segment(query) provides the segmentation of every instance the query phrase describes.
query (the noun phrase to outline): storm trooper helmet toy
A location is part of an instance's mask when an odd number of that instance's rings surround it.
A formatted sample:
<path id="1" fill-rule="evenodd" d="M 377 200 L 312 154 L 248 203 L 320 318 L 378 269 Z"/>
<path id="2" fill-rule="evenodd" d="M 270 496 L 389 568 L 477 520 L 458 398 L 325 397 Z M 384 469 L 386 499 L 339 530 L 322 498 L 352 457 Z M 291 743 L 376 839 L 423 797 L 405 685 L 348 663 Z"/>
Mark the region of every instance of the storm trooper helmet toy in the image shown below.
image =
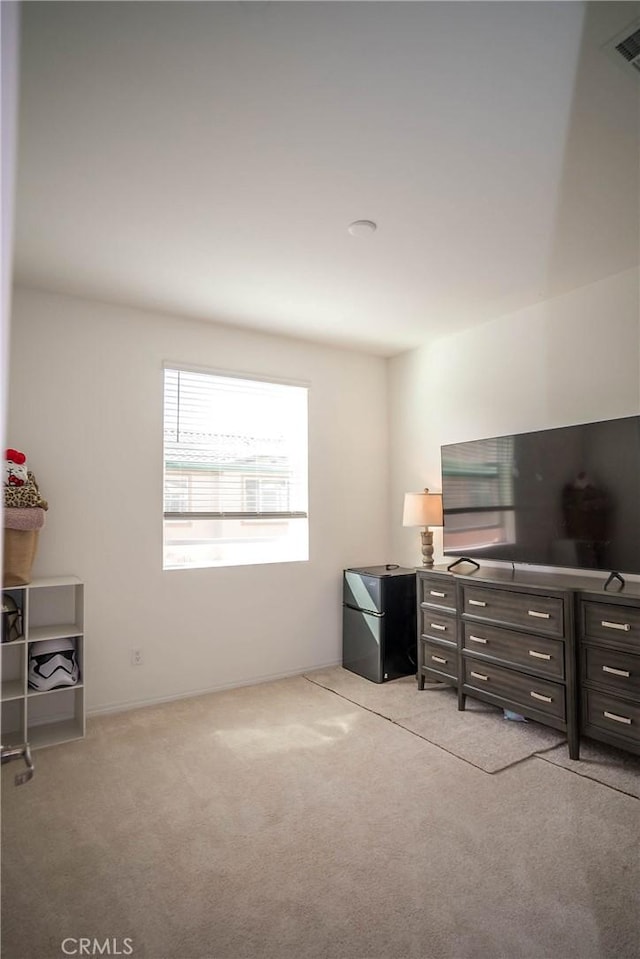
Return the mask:
<path id="1" fill-rule="evenodd" d="M 79 670 L 74 639 L 66 638 L 38 641 L 30 644 L 29 657 L 28 682 L 29 687 L 41 691 L 47 691 L 52 689 L 76 685 L 79 680 Z"/>

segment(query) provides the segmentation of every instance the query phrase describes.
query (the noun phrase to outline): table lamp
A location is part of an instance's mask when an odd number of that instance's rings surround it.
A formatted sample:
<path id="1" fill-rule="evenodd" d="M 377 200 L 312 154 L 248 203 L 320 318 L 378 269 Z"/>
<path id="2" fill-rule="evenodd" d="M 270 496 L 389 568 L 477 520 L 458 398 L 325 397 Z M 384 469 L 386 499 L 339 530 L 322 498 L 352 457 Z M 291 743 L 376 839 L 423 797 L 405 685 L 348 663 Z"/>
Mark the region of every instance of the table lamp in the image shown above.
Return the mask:
<path id="1" fill-rule="evenodd" d="M 430 493 L 426 487 L 423 492 L 414 492 L 406 493 L 404 499 L 403 526 L 407 527 L 416 526 L 422 526 L 421 539 L 422 557 L 422 565 L 428 568 L 433 567 L 433 533 L 429 527 L 443 527 L 442 493 Z"/>

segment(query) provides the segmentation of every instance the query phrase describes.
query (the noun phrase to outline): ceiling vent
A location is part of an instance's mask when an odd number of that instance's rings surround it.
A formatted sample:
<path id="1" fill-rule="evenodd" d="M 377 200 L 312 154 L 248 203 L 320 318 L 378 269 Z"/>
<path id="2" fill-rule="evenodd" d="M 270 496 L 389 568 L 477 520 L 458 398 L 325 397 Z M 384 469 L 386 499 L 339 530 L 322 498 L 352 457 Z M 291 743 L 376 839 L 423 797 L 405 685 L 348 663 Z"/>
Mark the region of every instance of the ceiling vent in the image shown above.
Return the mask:
<path id="1" fill-rule="evenodd" d="M 627 69 L 632 69 L 638 78 L 640 78 L 640 20 L 636 20 L 623 31 L 617 35 L 605 45 L 605 49 L 619 64 Z"/>

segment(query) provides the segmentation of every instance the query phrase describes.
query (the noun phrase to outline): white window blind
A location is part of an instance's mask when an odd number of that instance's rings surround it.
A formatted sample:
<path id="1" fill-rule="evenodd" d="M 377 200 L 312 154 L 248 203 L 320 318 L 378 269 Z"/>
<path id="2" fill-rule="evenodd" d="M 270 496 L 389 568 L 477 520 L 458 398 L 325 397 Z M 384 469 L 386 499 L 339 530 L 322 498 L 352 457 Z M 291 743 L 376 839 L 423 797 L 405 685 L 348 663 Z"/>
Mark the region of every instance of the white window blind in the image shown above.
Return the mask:
<path id="1" fill-rule="evenodd" d="M 167 367 L 164 376 L 164 486 L 165 568 L 173 567 L 283 561 L 307 557 L 307 449 L 308 391 L 306 387 L 214 373 L 198 372 Z M 298 546 L 289 550 L 294 540 Z"/>

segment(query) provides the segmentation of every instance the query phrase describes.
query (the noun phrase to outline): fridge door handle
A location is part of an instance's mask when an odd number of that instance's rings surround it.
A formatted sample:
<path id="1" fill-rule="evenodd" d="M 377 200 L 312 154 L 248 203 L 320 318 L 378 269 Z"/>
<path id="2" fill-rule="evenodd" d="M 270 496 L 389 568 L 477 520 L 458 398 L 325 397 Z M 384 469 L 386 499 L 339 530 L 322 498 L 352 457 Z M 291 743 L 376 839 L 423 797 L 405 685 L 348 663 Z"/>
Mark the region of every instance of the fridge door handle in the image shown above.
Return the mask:
<path id="1" fill-rule="evenodd" d="M 370 610 L 359 607 L 354 606 L 348 603 L 343 603 L 345 607 L 364 614 L 378 618 L 382 618 L 385 614 L 383 613 Z"/>

